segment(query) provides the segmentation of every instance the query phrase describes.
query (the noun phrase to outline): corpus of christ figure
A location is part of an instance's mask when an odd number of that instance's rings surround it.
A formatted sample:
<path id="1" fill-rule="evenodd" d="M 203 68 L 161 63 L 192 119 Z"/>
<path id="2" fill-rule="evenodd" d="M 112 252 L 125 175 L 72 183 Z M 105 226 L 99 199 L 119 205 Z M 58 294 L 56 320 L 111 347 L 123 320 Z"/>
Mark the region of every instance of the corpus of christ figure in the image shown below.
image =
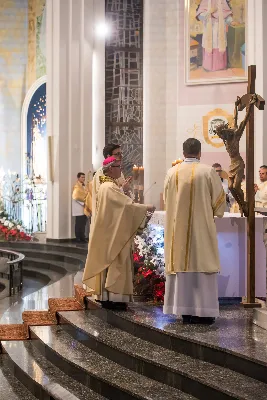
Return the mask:
<path id="1" fill-rule="evenodd" d="M 234 198 L 240 206 L 242 215 L 248 216 L 248 207 L 247 203 L 244 199 L 244 194 L 241 188 L 242 179 L 244 175 L 245 165 L 243 160 L 240 154 L 239 147 L 239 143 L 248 121 L 250 117 L 251 111 L 258 99 L 256 94 L 251 96 L 250 101 L 246 110 L 246 114 L 244 119 L 238 127 L 238 107 L 241 102 L 241 98 L 237 97 L 235 104 L 234 119 L 234 127 L 230 128 L 228 123 L 224 123 L 217 126 L 214 132 L 218 137 L 222 139 L 224 143 L 231 160 L 231 163 L 229 169 L 228 182 L 229 180 L 229 189 L 232 194 Z"/>

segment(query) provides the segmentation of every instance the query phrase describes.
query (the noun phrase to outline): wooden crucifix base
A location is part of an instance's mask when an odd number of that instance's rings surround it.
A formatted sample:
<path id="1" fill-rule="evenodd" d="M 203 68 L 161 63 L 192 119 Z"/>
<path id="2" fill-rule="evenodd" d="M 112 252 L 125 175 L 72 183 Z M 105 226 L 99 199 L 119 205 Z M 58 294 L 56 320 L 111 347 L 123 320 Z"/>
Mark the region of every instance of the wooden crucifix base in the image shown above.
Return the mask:
<path id="1" fill-rule="evenodd" d="M 241 302 L 241 306 L 242 304 L 244 308 L 261 308 L 262 306 L 262 304 L 260 302 L 250 303 L 247 302 L 245 298 L 244 301 Z"/>
<path id="2" fill-rule="evenodd" d="M 254 177 L 255 179 L 254 170 L 254 108 L 253 106 L 246 128 L 246 198 L 248 205 L 247 230 L 247 296 L 243 300 L 241 304 L 246 308 L 256 308 L 261 307 L 261 303 L 256 301 L 255 294 L 256 296 L 255 285 L 255 206 Z M 248 66 L 248 84 L 247 93 L 240 100 L 239 111 L 249 107 L 251 96 L 255 95 L 256 69 L 255 65 Z M 257 101 L 255 105 L 259 110 L 264 110 L 265 102 L 261 96 L 257 95 Z"/>

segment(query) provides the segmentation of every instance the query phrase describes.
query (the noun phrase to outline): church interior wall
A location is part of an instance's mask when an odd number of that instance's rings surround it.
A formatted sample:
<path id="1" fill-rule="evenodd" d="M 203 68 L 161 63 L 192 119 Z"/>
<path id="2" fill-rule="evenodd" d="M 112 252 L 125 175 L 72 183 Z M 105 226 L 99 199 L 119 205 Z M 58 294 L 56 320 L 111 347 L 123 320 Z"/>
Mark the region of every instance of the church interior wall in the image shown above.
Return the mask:
<path id="1" fill-rule="evenodd" d="M 237 96 L 245 94 L 247 90 L 247 82 L 194 85 L 185 85 L 185 0 L 145 0 L 144 7 L 144 150 L 145 184 L 148 189 L 154 182 L 158 182 L 147 194 L 146 201 L 153 202 L 159 207 L 164 177 L 173 160 L 182 157 L 182 143 L 189 137 L 196 137 L 202 142 L 202 161 L 208 164 L 220 162 L 226 171 L 230 162 L 224 147 L 216 147 L 211 143 L 206 142 L 202 116 L 218 108 L 232 115 L 234 110 L 234 102 Z M 266 7 L 262 1 L 248 0 L 248 31 L 247 39 L 248 45 L 247 64 L 257 64 L 257 77 L 256 90 L 259 94 L 263 95 L 263 51 L 261 40 L 263 29 L 263 18 L 262 7 Z M 266 158 L 266 152 L 263 147 L 263 121 L 267 112 L 255 111 L 255 131 L 258 139 L 255 143 L 255 165 L 256 171 Z M 245 158 L 245 138 L 241 138 L 241 153 Z M 240 114 L 240 121 L 244 114 Z"/>
<path id="2" fill-rule="evenodd" d="M 83 171 L 88 179 L 90 171 L 95 170 L 100 167 L 103 159 L 102 153 L 105 142 L 105 36 L 103 32 L 105 25 L 105 0 L 59 1 L 47 0 L 47 135 L 52 137 L 51 161 L 53 180 L 48 182 L 48 204 L 47 237 L 51 239 L 64 239 L 73 237 L 72 198 L 71 200 L 72 189 L 78 172 Z"/>
<path id="3" fill-rule="evenodd" d="M 21 112 L 24 99 L 28 90 L 37 79 L 46 73 L 45 68 L 45 56 L 44 52 L 45 40 L 45 31 L 42 24 L 43 11 L 45 4 L 45 0 L 15 0 L 11 1 L 3 1 L 0 5 L 0 24 L 1 28 L 0 45 L 0 86 L 1 88 L 0 99 L 1 104 L 0 109 L 0 165 L 5 171 L 9 170 L 19 172 L 21 171 Z"/>

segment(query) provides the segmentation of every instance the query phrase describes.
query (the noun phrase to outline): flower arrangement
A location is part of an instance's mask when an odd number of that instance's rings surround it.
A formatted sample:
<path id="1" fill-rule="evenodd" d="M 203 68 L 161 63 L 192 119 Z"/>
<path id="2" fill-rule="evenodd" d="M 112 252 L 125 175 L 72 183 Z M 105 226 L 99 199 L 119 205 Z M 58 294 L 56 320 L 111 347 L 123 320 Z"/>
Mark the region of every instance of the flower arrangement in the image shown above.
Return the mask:
<path id="1" fill-rule="evenodd" d="M 23 228 L 22 223 L 21 221 L 16 221 L 11 219 L 1 206 L 1 201 L 0 203 L 0 241 L 11 241 L 9 240 L 16 241 L 22 240 L 24 241 L 28 241 L 32 240 L 32 236 L 26 233 L 25 234 L 25 229 Z"/>
<path id="2" fill-rule="evenodd" d="M 23 218 L 24 225 L 25 225 L 28 232 L 41 231 L 45 231 L 46 209 L 46 186 L 40 176 L 38 178 L 33 174 L 32 176 L 26 175 L 22 177 L 15 172 L 10 171 L 6 172 L 0 167 L 0 198 L 4 207 L 0 207 L 0 209 L 4 208 L 10 219 L 17 221 Z"/>
<path id="3" fill-rule="evenodd" d="M 146 227 L 141 235 L 135 237 L 134 262 L 135 271 L 134 280 L 134 295 L 143 296 L 147 301 L 152 300 L 155 302 L 162 302 L 164 298 L 165 288 L 164 261 L 164 229 L 160 226 L 151 224 Z"/>

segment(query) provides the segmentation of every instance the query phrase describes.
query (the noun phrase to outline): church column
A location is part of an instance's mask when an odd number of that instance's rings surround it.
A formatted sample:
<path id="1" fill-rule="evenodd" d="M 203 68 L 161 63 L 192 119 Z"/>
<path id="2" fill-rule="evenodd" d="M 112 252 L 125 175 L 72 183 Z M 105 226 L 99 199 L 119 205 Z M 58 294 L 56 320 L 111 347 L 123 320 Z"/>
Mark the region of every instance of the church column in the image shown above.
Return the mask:
<path id="1" fill-rule="evenodd" d="M 263 155 L 262 164 L 263 164 L 267 165 L 267 72 L 266 74 L 267 68 L 267 42 L 265 33 L 267 33 L 267 28 L 266 24 L 267 18 L 267 3 L 266 1 L 262 1 L 263 5 L 262 14 L 261 19 L 262 17 L 262 31 L 263 29 L 261 40 L 258 41 L 261 43 L 262 55 L 262 60 L 263 66 L 262 64 L 263 74 L 263 88 L 262 95 L 266 102 L 265 109 L 262 113 L 261 111 L 263 122 L 263 126 L 262 130 L 263 136 L 263 144 L 262 149 Z"/>
<path id="2" fill-rule="evenodd" d="M 160 195 L 163 191 L 163 185 L 165 176 L 167 171 L 171 166 L 171 162 L 181 154 L 176 150 L 178 119 L 178 77 L 177 72 L 179 67 L 178 60 L 178 23 L 179 13 L 177 0 L 144 0 L 144 41 L 143 45 L 144 91 L 143 102 L 144 100 L 144 115 L 143 120 L 144 140 L 145 192 L 148 188 L 149 190 L 145 198 L 145 203 L 153 203 L 158 208 L 160 204 Z"/>
<path id="3" fill-rule="evenodd" d="M 54 182 L 48 181 L 48 202 L 47 239 L 63 239 L 72 237 L 74 219 L 71 216 L 71 200 L 72 188 L 78 172 L 87 172 L 92 169 L 92 155 L 94 151 L 92 145 L 93 129 L 95 130 L 94 135 L 100 142 L 104 133 L 99 126 L 93 126 L 92 118 L 93 102 L 94 108 L 102 110 L 104 101 L 101 97 L 93 98 L 93 65 L 94 43 L 94 28 L 97 23 L 94 12 L 96 3 L 103 5 L 102 9 L 104 14 L 104 0 L 47 0 L 47 134 L 52 137 L 52 151 L 50 155 L 52 163 L 52 170 Z M 101 71 L 101 65 L 97 66 Z"/>
<path id="4" fill-rule="evenodd" d="M 266 101 L 267 95 L 267 80 L 265 72 L 267 65 L 267 45 L 265 37 L 267 10 L 267 4 L 265 0 L 250 0 L 248 3 L 248 24 L 247 47 L 247 65 L 256 65 L 257 70 L 256 73 L 256 93 L 260 94 Z M 261 165 L 267 163 L 267 140 L 265 132 L 267 120 L 266 111 L 258 111 L 256 108 L 255 113 L 255 179 L 258 179 L 258 170 Z"/>

